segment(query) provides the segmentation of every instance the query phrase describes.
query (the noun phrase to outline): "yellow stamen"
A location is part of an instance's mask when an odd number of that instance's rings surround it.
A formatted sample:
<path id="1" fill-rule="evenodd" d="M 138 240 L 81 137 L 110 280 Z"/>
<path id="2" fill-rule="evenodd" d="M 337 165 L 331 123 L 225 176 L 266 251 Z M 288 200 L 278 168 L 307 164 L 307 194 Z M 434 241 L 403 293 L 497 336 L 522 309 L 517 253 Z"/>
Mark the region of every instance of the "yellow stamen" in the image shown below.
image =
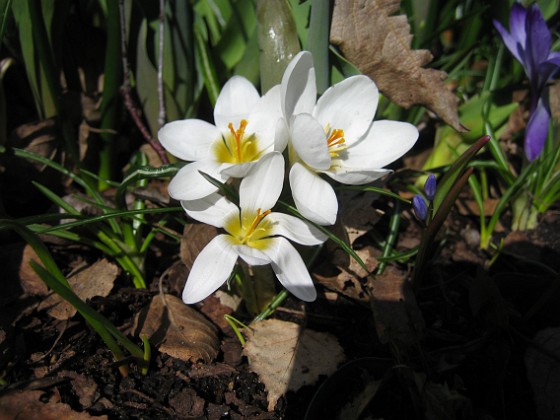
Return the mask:
<path id="1" fill-rule="evenodd" d="M 241 161 L 242 157 L 242 141 L 245 131 L 245 129 L 248 123 L 246 119 L 241 119 L 238 130 L 235 130 L 231 122 L 227 125 L 231 133 L 234 138 L 236 143 L 236 147 L 237 157 L 238 161 Z"/>
<path id="2" fill-rule="evenodd" d="M 340 129 L 333 129 L 330 134 L 327 140 L 327 145 L 329 150 L 329 154 L 333 157 L 338 157 L 339 153 L 347 148 L 345 141 L 344 134 L 344 130 Z"/>
<path id="3" fill-rule="evenodd" d="M 249 238 L 255 231 L 259 224 L 267 215 L 271 213 L 271 209 L 264 211 L 262 214 L 260 208 L 257 209 L 257 214 L 254 219 L 251 225 L 245 234 L 241 241 L 241 243 L 245 244 Z"/>

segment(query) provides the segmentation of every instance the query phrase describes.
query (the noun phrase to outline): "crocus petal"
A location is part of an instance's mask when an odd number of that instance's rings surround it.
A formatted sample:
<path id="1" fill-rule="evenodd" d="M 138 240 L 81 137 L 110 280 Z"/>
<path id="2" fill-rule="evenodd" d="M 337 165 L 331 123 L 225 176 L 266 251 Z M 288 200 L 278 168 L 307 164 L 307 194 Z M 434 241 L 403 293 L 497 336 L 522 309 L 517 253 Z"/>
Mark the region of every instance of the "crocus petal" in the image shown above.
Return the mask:
<path id="1" fill-rule="evenodd" d="M 245 245 L 233 245 L 234 249 L 242 259 L 250 265 L 265 265 L 271 262 L 270 258 L 263 252 L 258 249 Z M 263 241 L 271 241 L 267 239 Z"/>
<path id="2" fill-rule="evenodd" d="M 370 183 L 392 172 L 391 170 L 383 169 L 352 168 L 345 166 L 339 166 L 335 164 L 330 170 L 324 173 L 337 182 L 347 185 L 361 185 Z"/>
<path id="3" fill-rule="evenodd" d="M 329 183 L 319 177 L 316 173 L 311 171 L 299 163 L 295 163 L 290 170 L 289 179 L 290 184 L 294 201 L 299 212 L 307 219 L 321 225 L 333 225 L 336 219 L 338 208 L 338 204 L 335 192 Z"/>
<path id="4" fill-rule="evenodd" d="M 331 157 L 328 150 L 327 139 L 323 128 L 319 122 L 311 114 L 298 114 L 293 119 L 291 126 L 291 133 L 292 145 L 298 156 L 302 160 L 309 166 L 317 170 L 327 170 L 331 165 Z"/>
<path id="5" fill-rule="evenodd" d="M 275 138 L 274 151 L 283 152 L 287 146 L 289 141 L 290 136 L 289 129 L 287 122 L 283 117 L 277 121 L 275 132 Z"/>
<path id="6" fill-rule="evenodd" d="M 311 113 L 316 102 L 317 92 L 315 74 L 312 56 L 308 51 L 302 51 L 296 55 L 288 65 L 284 73 L 281 84 L 281 101 L 282 109 L 287 120 L 290 120 L 292 115 L 304 112 Z"/>
<path id="7" fill-rule="evenodd" d="M 382 168 L 391 163 L 402 156 L 412 148 L 419 136 L 419 132 L 415 126 L 404 122 L 383 120 L 381 121 L 375 121 L 365 136 L 358 142 L 347 149 L 347 157 L 344 162 L 344 166 L 350 168 L 368 168 L 372 170 Z"/>
<path id="8" fill-rule="evenodd" d="M 276 124 L 283 116 L 280 104 L 280 85 L 276 85 L 269 90 L 256 104 L 254 108 L 248 116 L 248 124 L 246 128 L 246 135 L 254 135 L 258 145 L 259 149 L 266 153 L 272 151 L 274 147 L 276 128 Z"/>
<path id="9" fill-rule="evenodd" d="M 273 225 L 270 232 L 270 236 L 282 236 L 294 242 L 308 246 L 312 246 L 322 244 L 328 237 L 316 227 L 296 217 L 284 213 L 272 212 L 267 216 L 267 220 L 271 221 Z"/>
<path id="10" fill-rule="evenodd" d="M 231 122 L 236 129 L 241 120 L 246 118 L 254 107 L 260 97 L 259 93 L 249 80 L 240 76 L 233 76 L 224 86 L 217 99 L 214 111 L 214 118 L 216 126 L 225 133 L 229 133 L 228 124 Z"/>
<path id="11" fill-rule="evenodd" d="M 517 39 L 512 36 L 503 26 L 499 21 L 493 20 L 494 26 L 499 33 L 505 45 L 513 56 L 525 67 L 524 62 L 525 61 L 524 56 L 525 56 L 523 48 L 524 44 L 520 44 Z M 528 75 L 528 71 L 526 68 L 525 70 Z"/>
<path id="12" fill-rule="evenodd" d="M 221 138 L 221 131 L 213 125 L 201 120 L 195 119 L 188 119 L 175 121 L 165 124 L 158 132 L 158 138 L 164 148 L 173 155 L 183 160 L 190 161 L 196 161 L 210 158 L 212 144 Z"/>
<path id="13" fill-rule="evenodd" d="M 246 176 L 254 166 L 257 161 L 251 161 L 253 162 L 248 162 L 237 164 L 228 163 L 224 163 L 221 165 L 219 170 L 222 176 L 228 178 L 226 177 L 242 178 Z"/>
<path id="14" fill-rule="evenodd" d="M 186 201 L 181 201 L 181 205 L 189 216 L 198 221 L 204 223 L 220 228 L 224 226 L 231 217 L 239 217 L 239 210 L 236 205 L 232 203 L 219 193 L 215 193 L 198 200 Z"/>
<path id="15" fill-rule="evenodd" d="M 282 189 L 284 178 L 284 160 L 282 156 L 279 152 L 273 152 L 264 156 L 258 161 L 250 172 L 241 182 L 239 189 L 240 205 L 241 209 L 253 212 L 260 208 L 264 211 L 272 208 L 276 203 L 280 195 Z"/>
<path id="16" fill-rule="evenodd" d="M 535 160 L 541 153 L 545 143 L 548 133 L 550 116 L 550 112 L 542 99 L 540 99 L 535 110 L 531 115 L 526 130 L 524 149 L 529 162 Z"/>
<path id="17" fill-rule="evenodd" d="M 197 161 L 189 164 L 180 169 L 176 175 L 171 180 L 168 187 L 168 192 L 171 197 L 177 200 L 196 200 L 216 192 L 218 188 L 205 179 L 199 172 L 203 172 L 223 182 L 227 181 L 228 178 L 220 175 L 220 165 L 212 161 Z"/>
<path id="18" fill-rule="evenodd" d="M 527 9 L 517 2 L 512 5 L 509 24 L 512 35 L 518 43 L 524 46 L 526 45 L 527 37 L 526 29 L 527 15 Z"/>
<path id="19" fill-rule="evenodd" d="M 526 31 L 528 28 L 526 51 L 530 55 L 532 63 L 531 66 L 535 73 L 540 63 L 546 61 L 550 52 L 551 46 L 551 35 L 543 16 L 537 4 L 535 3 L 528 8 L 527 12 Z"/>
<path id="20" fill-rule="evenodd" d="M 324 126 L 328 125 L 334 129 L 343 129 L 347 145 L 350 145 L 364 134 L 370 126 L 375 114 L 379 98 L 379 92 L 374 82 L 368 76 L 358 75 L 346 79 L 329 88 L 318 100 L 313 114 L 320 122 Z"/>
<path id="21" fill-rule="evenodd" d="M 560 53 L 551 53 L 546 61 L 540 64 L 538 68 L 539 80 L 539 87 L 544 88 L 547 82 L 554 77 L 560 68 Z M 538 91 L 534 93 L 539 95 L 543 92 Z"/>
<path id="22" fill-rule="evenodd" d="M 230 276 L 238 257 L 237 253 L 233 249 L 227 235 L 219 235 L 210 241 L 204 249 L 198 255 L 191 269 L 186 283 L 182 293 L 182 299 L 187 304 L 192 304 L 203 300 L 219 288 Z"/>
<path id="23" fill-rule="evenodd" d="M 303 260 L 295 248 L 285 239 L 280 237 L 270 239 L 271 246 L 262 251 L 268 255 L 271 261 L 271 266 L 281 284 L 291 293 L 303 301 L 314 301 L 316 298 L 316 291 L 311 278 Z"/>

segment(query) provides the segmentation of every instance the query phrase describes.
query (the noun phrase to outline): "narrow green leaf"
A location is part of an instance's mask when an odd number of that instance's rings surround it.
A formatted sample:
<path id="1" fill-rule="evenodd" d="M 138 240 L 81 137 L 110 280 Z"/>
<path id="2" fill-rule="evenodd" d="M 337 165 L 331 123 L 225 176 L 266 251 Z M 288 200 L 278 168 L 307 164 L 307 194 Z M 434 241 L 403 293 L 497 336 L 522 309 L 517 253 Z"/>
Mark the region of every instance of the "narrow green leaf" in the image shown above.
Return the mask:
<path id="1" fill-rule="evenodd" d="M 438 182 L 436 195 L 433 201 L 433 208 L 435 213 L 437 213 L 440 207 L 452 189 L 453 189 L 456 182 L 462 174 L 464 169 L 469 162 L 490 139 L 490 136 L 483 136 L 458 158 L 454 164 L 450 167 L 442 178 Z"/>
<path id="2" fill-rule="evenodd" d="M 311 11 L 307 45 L 307 50 L 311 52 L 313 56 L 314 65 L 318 92 L 320 94 L 324 93 L 330 85 L 329 45 L 330 13 L 331 1 L 319 0 L 311 0 Z"/>

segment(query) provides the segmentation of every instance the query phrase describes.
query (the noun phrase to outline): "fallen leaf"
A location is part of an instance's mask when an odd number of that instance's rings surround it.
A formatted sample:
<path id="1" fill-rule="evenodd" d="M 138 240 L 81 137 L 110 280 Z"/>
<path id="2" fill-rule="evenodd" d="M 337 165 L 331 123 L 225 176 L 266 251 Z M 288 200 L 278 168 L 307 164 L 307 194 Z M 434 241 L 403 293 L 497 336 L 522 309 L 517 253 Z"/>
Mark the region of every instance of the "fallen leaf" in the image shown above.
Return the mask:
<path id="1" fill-rule="evenodd" d="M 45 284 L 28 263 L 32 260 L 39 262 L 41 261 L 31 246 L 23 243 L 14 243 L 0 247 L 0 265 L 3 269 L 2 284 L 2 293 L 0 297 L 0 305 L 5 305 L 15 301 L 23 294 L 30 296 L 43 296 L 48 294 L 48 289 Z"/>
<path id="2" fill-rule="evenodd" d="M 318 268 L 312 273 L 314 278 L 321 284 L 331 290 L 344 295 L 352 299 L 362 302 L 369 302 L 369 297 L 360 280 L 365 277 L 377 267 L 378 262 L 375 256 L 376 250 L 371 246 L 367 246 L 355 251 L 368 268 L 368 273 L 358 264 L 354 258 L 350 258 L 348 266 L 337 265 L 327 262 Z"/>
<path id="3" fill-rule="evenodd" d="M 416 343 L 422 337 L 425 324 L 414 295 L 410 288 L 406 274 L 389 265 L 382 275 L 370 276 L 367 285 L 371 294 L 371 303 L 377 332 L 380 341 L 385 344 L 390 342 L 408 347 Z"/>
<path id="4" fill-rule="evenodd" d="M 151 343 L 157 347 L 161 352 L 173 357 L 184 361 L 201 359 L 208 363 L 217 356 L 220 346 L 216 327 L 197 311 L 186 305 L 176 296 L 166 294 L 154 296 L 149 306 L 143 309 L 136 317 L 134 328 L 135 334 L 139 336 L 143 334 L 147 335 Z"/>
<path id="5" fill-rule="evenodd" d="M 342 224 L 344 226 L 350 245 L 352 245 L 356 239 L 368 232 L 380 218 L 380 215 L 376 212 L 372 206 L 374 200 L 378 198 L 379 194 L 371 192 L 366 192 L 351 190 L 343 190 L 338 193 L 338 198 L 340 205 L 339 212 Z"/>
<path id="6" fill-rule="evenodd" d="M 0 419 L 4 420 L 21 419 L 61 420 L 62 419 L 69 420 L 96 419 L 106 419 L 107 416 L 94 417 L 85 412 L 74 412 L 69 405 L 60 402 L 52 399 L 45 403 L 40 400 L 45 393 L 41 391 L 28 391 L 13 392 L 0 397 Z"/>
<path id="7" fill-rule="evenodd" d="M 405 15 L 390 16 L 399 10 L 400 0 L 336 0 L 333 13 L 330 39 L 332 43 L 338 45 L 346 58 L 360 69 L 360 71 L 373 79 L 381 91 L 395 103 L 405 108 L 418 104 L 426 106 L 457 131 L 461 132 L 468 131 L 460 124 L 457 109 L 458 98 L 443 84 L 448 74 L 442 71 L 422 68 L 434 58 L 428 50 L 411 50 L 412 35 Z"/>
<path id="8" fill-rule="evenodd" d="M 180 255 L 181 259 L 186 266 L 190 270 L 196 258 L 200 252 L 218 233 L 218 229 L 210 225 L 202 223 L 190 223 L 185 225 L 180 245 Z"/>
<path id="9" fill-rule="evenodd" d="M 555 327 L 545 329 L 538 332 L 534 338 L 535 346 L 528 347 L 525 357 L 525 363 L 527 371 L 527 377 L 532 389 L 539 420 L 554 420 L 560 418 L 560 406 L 558 403 L 558 397 L 560 394 L 560 367 L 557 360 L 560 356 L 560 328 Z M 554 354 L 557 358 L 553 358 L 540 349 L 544 349 L 548 354 Z"/>
<path id="10" fill-rule="evenodd" d="M 246 329 L 247 339 L 243 352 L 249 359 L 251 370 L 257 374 L 268 392 L 268 411 L 273 410 L 279 398 L 288 391 L 295 391 L 305 385 L 312 385 L 317 381 L 320 375 L 329 375 L 336 371 L 338 365 L 345 360 L 343 350 L 337 341 L 332 335 L 301 328 L 299 324 L 273 319 L 252 323 L 250 329 Z"/>
<path id="11" fill-rule="evenodd" d="M 105 259 L 102 259 L 90 266 L 70 277 L 68 281 L 72 289 L 82 300 L 86 301 L 95 296 L 107 297 L 113 288 L 115 280 L 119 273 L 119 267 Z M 60 320 L 65 320 L 75 316 L 77 309 L 57 294 L 53 294 L 48 297 L 39 305 L 39 309 L 44 309 L 48 308 L 49 315 Z"/>
<path id="12" fill-rule="evenodd" d="M 81 406 L 85 409 L 90 408 L 95 403 L 97 398 L 99 398 L 99 393 L 97 384 L 92 377 L 83 375 L 74 371 L 64 370 L 57 373 L 58 377 L 71 379 L 71 383 L 74 394 L 76 395 Z"/>

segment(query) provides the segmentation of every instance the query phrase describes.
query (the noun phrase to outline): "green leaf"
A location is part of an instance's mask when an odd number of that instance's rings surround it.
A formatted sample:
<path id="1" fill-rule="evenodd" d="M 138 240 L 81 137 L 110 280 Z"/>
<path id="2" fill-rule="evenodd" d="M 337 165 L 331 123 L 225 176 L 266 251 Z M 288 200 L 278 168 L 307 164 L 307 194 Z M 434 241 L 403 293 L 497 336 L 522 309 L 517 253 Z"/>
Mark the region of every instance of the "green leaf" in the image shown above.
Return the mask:
<path id="1" fill-rule="evenodd" d="M 433 205 L 434 213 L 437 213 L 442 204 L 452 189 L 457 181 L 462 176 L 463 171 L 466 166 L 486 143 L 490 140 L 490 136 L 483 136 L 459 157 L 453 165 L 448 169 L 443 177 L 438 180 L 437 192 L 433 201 Z"/>

